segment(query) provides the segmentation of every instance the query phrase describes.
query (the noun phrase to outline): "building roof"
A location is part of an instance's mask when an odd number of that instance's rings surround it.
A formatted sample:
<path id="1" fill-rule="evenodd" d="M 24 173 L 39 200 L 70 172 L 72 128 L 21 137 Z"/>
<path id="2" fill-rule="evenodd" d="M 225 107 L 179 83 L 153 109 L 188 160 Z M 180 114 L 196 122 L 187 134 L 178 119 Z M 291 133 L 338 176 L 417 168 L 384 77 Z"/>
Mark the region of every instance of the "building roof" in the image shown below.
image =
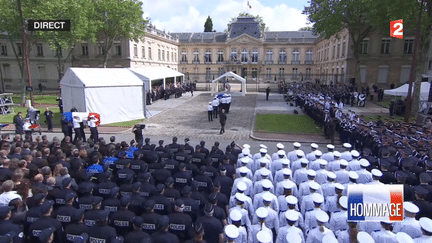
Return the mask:
<path id="1" fill-rule="evenodd" d="M 253 18 L 249 17 L 244 17 L 240 18 L 237 18 L 235 22 L 231 23 L 229 27 L 230 38 L 235 38 L 243 34 L 246 34 L 257 39 L 260 38 L 261 33 L 260 28 L 260 23 Z"/>

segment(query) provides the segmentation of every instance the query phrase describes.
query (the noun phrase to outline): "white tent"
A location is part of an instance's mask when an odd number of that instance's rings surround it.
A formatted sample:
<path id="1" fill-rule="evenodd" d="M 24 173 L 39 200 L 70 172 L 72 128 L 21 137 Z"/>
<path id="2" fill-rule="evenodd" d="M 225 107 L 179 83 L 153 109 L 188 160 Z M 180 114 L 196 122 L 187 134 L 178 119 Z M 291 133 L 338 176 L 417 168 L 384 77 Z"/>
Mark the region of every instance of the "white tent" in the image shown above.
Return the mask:
<path id="1" fill-rule="evenodd" d="M 212 85 L 211 89 L 212 91 L 212 96 L 216 93 L 218 92 L 218 81 L 223 78 L 226 77 L 232 77 L 238 80 L 242 83 L 241 85 L 242 95 L 243 97 L 246 93 L 246 80 L 240 76 L 232 72 L 228 72 L 224 74 L 211 81 Z"/>
<path id="2" fill-rule="evenodd" d="M 384 94 L 389 95 L 395 96 L 399 96 L 406 97 L 408 93 L 409 85 L 410 84 L 405 84 L 395 89 L 388 90 L 384 90 Z M 420 97 L 420 101 L 424 101 L 428 100 L 429 93 L 430 87 L 430 83 L 428 82 L 422 82 L 421 84 Z"/>
<path id="3" fill-rule="evenodd" d="M 163 86 L 165 89 L 166 82 L 166 78 L 174 78 L 174 84 L 176 87 L 176 82 L 179 81 L 178 78 L 183 77 L 183 81 L 184 79 L 184 74 L 181 73 L 172 69 L 165 67 L 142 67 L 140 68 L 127 68 L 130 70 L 134 73 L 141 79 L 144 81 L 147 81 L 149 85 L 146 89 L 148 91 L 151 86 L 152 81 L 157 80 L 163 80 Z"/>
<path id="4" fill-rule="evenodd" d="M 68 111 L 74 107 L 80 112 L 95 112 L 100 114 L 102 124 L 127 121 L 144 118 L 143 93 L 143 82 L 133 73 L 127 69 L 115 68 L 69 68 L 63 77 L 60 82 L 63 102 L 64 111 Z"/>

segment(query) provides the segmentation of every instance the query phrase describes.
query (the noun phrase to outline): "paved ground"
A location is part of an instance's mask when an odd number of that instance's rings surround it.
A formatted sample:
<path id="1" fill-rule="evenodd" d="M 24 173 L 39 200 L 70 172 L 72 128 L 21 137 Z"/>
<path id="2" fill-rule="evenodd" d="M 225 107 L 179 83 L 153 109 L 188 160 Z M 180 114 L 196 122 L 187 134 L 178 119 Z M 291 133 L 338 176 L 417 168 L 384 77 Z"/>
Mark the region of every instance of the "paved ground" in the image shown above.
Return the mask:
<path id="1" fill-rule="evenodd" d="M 319 134 L 282 134 L 251 132 L 254 125 L 254 118 L 257 113 L 264 114 L 292 114 L 295 108 L 301 115 L 301 110 L 284 101 L 282 94 L 270 94 L 269 101 L 265 100 L 265 93 L 249 93 L 243 97 L 236 93 L 233 93 L 231 109 L 227 117 L 226 132 L 222 135 L 219 134 L 220 126 L 219 121 L 215 118 L 213 122 L 208 122 L 206 108 L 208 103 L 212 98 L 209 92 L 194 92 L 194 97 L 189 92 L 176 99 L 162 100 L 158 101 L 147 107 L 149 118 L 144 122 L 147 126 L 143 136 L 151 138 L 154 143 L 161 138 L 167 142 L 174 136 L 178 136 L 180 142 L 187 137 L 191 139 L 191 144 L 197 144 L 202 140 L 210 142 L 217 141 L 221 141 L 221 146 L 225 146 L 234 141 L 240 144 L 247 143 L 258 146 L 261 141 L 266 141 L 266 144 L 275 144 L 279 141 L 284 142 L 290 142 L 285 146 L 290 147 L 292 142 L 297 141 L 304 143 L 314 142 L 324 145 L 331 142 Z M 109 136 L 114 135 L 121 140 L 129 141 L 134 138 L 130 127 L 113 127 L 101 126 L 99 131 L 107 140 Z M 356 107 L 350 107 L 346 106 L 345 110 L 350 109 L 354 110 L 357 114 L 388 114 L 388 110 L 380 107 L 368 101 L 365 108 Z M 45 133 L 46 129 L 43 124 L 42 132 L 50 137 L 58 136 L 63 137 L 59 128 L 55 128 L 53 133 Z M 13 132 L 14 128 L 13 124 L 2 129 L 2 132 Z"/>

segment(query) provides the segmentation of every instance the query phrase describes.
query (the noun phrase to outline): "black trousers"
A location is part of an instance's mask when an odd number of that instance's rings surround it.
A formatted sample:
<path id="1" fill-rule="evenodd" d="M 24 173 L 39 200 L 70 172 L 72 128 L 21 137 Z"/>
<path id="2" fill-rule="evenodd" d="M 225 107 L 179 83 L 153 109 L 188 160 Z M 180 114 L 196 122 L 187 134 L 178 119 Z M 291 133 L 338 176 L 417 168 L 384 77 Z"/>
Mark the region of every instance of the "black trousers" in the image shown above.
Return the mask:
<path id="1" fill-rule="evenodd" d="M 213 106 L 213 116 L 216 118 L 218 118 L 218 114 L 219 110 L 218 108 L 220 107 L 217 106 Z"/>
<path id="2" fill-rule="evenodd" d="M 75 133 L 75 137 L 74 138 L 73 143 L 77 143 L 75 142 L 79 139 L 82 139 L 81 130 L 80 128 L 74 128 Z"/>
<path id="3" fill-rule="evenodd" d="M 208 111 L 208 119 L 209 121 L 213 121 L 213 111 Z"/>
<path id="4" fill-rule="evenodd" d="M 96 127 L 90 127 L 91 137 L 95 144 L 96 143 L 98 142 L 98 131 Z"/>
<path id="5" fill-rule="evenodd" d="M 225 132 L 224 125 L 225 127 L 225 123 L 221 123 L 221 128 L 220 132 L 221 134 Z"/>

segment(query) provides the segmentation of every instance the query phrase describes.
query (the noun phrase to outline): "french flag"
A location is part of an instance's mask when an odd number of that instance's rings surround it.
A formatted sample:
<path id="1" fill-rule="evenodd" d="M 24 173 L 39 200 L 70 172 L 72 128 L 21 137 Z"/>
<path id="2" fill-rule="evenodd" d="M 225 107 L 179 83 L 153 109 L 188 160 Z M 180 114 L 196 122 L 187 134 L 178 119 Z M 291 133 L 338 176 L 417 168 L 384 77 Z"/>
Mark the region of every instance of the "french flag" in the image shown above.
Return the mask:
<path id="1" fill-rule="evenodd" d="M 403 185 L 362 185 L 350 184 L 348 187 L 348 221 L 403 221 Z"/>

